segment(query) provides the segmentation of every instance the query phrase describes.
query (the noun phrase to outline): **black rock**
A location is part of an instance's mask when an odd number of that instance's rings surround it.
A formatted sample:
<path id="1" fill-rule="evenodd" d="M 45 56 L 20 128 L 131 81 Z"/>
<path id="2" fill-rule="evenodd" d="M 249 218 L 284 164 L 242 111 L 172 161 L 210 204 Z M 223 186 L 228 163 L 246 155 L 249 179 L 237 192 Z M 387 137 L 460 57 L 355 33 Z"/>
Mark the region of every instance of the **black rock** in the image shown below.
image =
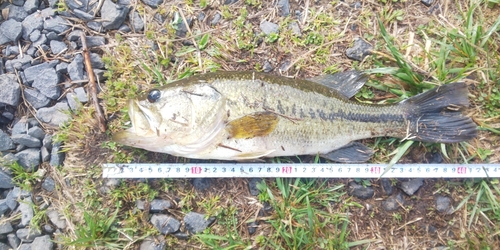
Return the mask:
<path id="1" fill-rule="evenodd" d="M 65 123 L 71 119 L 71 116 L 66 112 L 70 109 L 69 108 L 68 104 L 63 102 L 58 102 L 58 103 L 51 107 L 38 109 L 36 115 L 39 120 L 50 125 L 58 127 L 59 126 Z"/>
<path id="2" fill-rule="evenodd" d="M 209 178 L 195 178 L 192 180 L 192 184 L 196 190 L 201 191 L 203 191 L 209 188 L 211 184 L 211 179 Z"/>
<path id="3" fill-rule="evenodd" d="M 235 3 L 239 1 L 240 0 L 225 0 L 224 3 L 224 5 L 227 5 Z"/>
<path id="4" fill-rule="evenodd" d="M 18 84 L 16 75 L 12 74 L 2 74 L 4 75 L 0 75 L 0 89 L 3 91 L 0 91 L 0 105 L 1 103 L 13 106 L 17 106 L 19 104 L 20 100 L 20 89 L 19 84 Z"/>
<path id="5" fill-rule="evenodd" d="M 346 56 L 351 59 L 359 61 L 361 61 L 367 56 L 371 54 L 371 51 L 373 47 L 372 45 L 366 42 L 362 39 L 360 38 L 356 38 L 358 39 L 355 39 L 353 47 L 346 50 Z"/>
<path id="6" fill-rule="evenodd" d="M 107 21 L 103 22 L 102 24 L 105 29 L 118 29 L 125 20 L 129 11 L 129 7 L 127 6 L 119 5 L 115 4 L 110 0 L 104 0 L 104 2 L 100 11 L 101 11 L 101 15 L 103 18 L 104 16 Z"/>
<path id="7" fill-rule="evenodd" d="M 158 236 L 149 236 L 143 240 L 140 246 L 139 250 L 163 250 L 167 248 L 166 243 L 164 236 L 160 235 Z"/>
<path id="8" fill-rule="evenodd" d="M 408 195 L 411 196 L 416 192 L 417 192 L 419 188 L 424 184 L 423 179 L 419 178 L 418 179 L 414 179 L 407 181 L 401 183 L 400 188 L 403 191 Z"/>
<path id="9" fill-rule="evenodd" d="M 154 214 L 151 218 L 150 222 L 156 227 L 159 232 L 165 235 L 174 233 L 178 231 L 180 227 L 180 222 L 174 218 L 170 216 L 161 214 Z"/>
<path id="10" fill-rule="evenodd" d="M 38 109 L 44 107 L 45 107 L 50 103 L 50 99 L 38 91 L 39 90 L 26 88 L 24 90 L 24 95 L 26 99 L 33 107 L 33 108 Z"/>
<path id="11" fill-rule="evenodd" d="M 453 212 L 453 208 L 451 206 L 451 198 L 439 195 L 436 198 L 436 208 L 438 212 L 443 213 L 450 214 Z"/>
<path id="12" fill-rule="evenodd" d="M 392 211 L 396 210 L 402 205 L 404 205 L 404 199 L 401 193 L 398 193 L 397 195 L 389 197 L 386 200 L 382 202 L 382 206 L 385 211 Z"/>
<path id="13" fill-rule="evenodd" d="M 44 21 L 44 29 L 48 31 L 53 31 L 57 33 L 58 34 L 62 33 L 69 29 L 69 26 L 65 23 L 67 23 L 67 21 L 61 17 L 56 15 L 55 17 L 49 18 Z"/>
<path id="14" fill-rule="evenodd" d="M 257 184 L 263 181 L 263 179 L 261 178 L 250 178 L 248 182 L 249 190 L 251 195 L 255 196 L 259 195 L 260 192 L 258 188 L 257 189 Z"/>
<path id="15" fill-rule="evenodd" d="M 356 197 L 360 199 L 367 199 L 373 197 L 374 193 L 374 189 L 371 187 L 365 187 L 355 182 L 350 182 L 348 185 L 348 194 Z"/>
<path id="16" fill-rule="evenodd" d="M 22 151 L 14 155 L 19 159 L 18 162 L 27 172 L 31 172 L 36 171 L 36 169 L 41 162 L 41 160 L 40 149 L 36 148 L 29 148 Z"/>
<path id="17" fill-rule="evenodd" d="M 3 130 L 0 130 L 0 151 L 4 151 L 9 150 L 15 148 L 15 145 L 11 138 L 10 138 L 8 134 L 4 133 Z"/>
<path id="18" fill-rule="evenodd" d="M 42 184 L 42 188 L 49 192 L 51 192 L 55 190 L 55 183 L 52 177 L 48 176 L 50 177 L 45 178 L 45 179 Z"/>
<path id="19" fill-rule="evenodd" d="M 267 61 L 266 60 L 263 67 L 263 71 L 267 73 L 272 71 L 273 69 L 272 65 Z"/>
<path id="20" fill-rule="evenodd" d="M 381 185 L 386 195 L 390 196 L 391 195 L 392 195 L 394 190 L 390 179 L 384 178 L 380 179 Z"/>
<path id="21" fill-rule="evenodd" d="M 180 240 L 188 240 L 190 236 L 189 234 L 182 232 L 176 232 L 178 233 L 174 233 L 173 236 Z"/>
<path id="22" fill-rule="evenodd" d="M 14 142 L 15 143 L 23 145 L 30 148 L 35 148 L 43 146 L 40 140 L 27 134 L 14 134 L 16 135 L 12 135 L 11 138 Z"/>
<path id="23" fill-rule="evenodd" d="M 215 221 L 215 217 L 211 217 L 207 219 L 205 219 L 205 215 L 194 212 L 189 212 L 184 218 L 184 222 L 187 230 L 192 234 L 200 233 L 213 223 Z"/>
<path id="24" fill-rule="evenodd" d="M 164 2 L 164 0 L 142 0 L 143 3 L 153 8 L 157 8 L 158 6 Z"/>
<path id="25" fill-rule="evenodd" d="M 16 42 L 21 37 L 22 31 L 22 23 L 13 19 L 10 19 L 0 24 L 0 34 L 7 38 L 9 40 L 7 41 Z M 2 45 L 4 42 L 5 44 L 4 39 Z"/>

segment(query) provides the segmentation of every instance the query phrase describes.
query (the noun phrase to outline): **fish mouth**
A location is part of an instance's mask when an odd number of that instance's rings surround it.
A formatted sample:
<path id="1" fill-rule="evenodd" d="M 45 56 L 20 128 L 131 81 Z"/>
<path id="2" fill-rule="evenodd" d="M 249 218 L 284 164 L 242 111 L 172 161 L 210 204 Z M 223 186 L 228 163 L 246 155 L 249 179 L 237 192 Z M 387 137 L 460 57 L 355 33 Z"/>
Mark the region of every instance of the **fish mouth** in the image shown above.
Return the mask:
<path id="1" fill-rule="evenodd" d="M 149 134 L 155 130 L 152 128 L 157 128 L 159 124 L 153 112 L 148 108 L 143 106 L 136 100 L 129 100 L 129 116 L 131 120 L 132 126 L 130 130 L 134 132 L 139 135 L 144 135 Z"/>

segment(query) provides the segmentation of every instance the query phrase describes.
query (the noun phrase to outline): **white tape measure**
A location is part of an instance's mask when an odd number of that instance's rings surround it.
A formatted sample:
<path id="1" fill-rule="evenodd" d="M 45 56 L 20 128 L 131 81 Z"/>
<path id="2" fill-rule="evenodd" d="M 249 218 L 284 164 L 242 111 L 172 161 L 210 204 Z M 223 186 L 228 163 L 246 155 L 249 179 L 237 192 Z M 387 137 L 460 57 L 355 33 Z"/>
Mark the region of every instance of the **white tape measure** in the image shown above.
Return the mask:
<path id="1" fill-rule="evenodd" d="M 207 163 L 195 164 L 191 163 L 185 164 L 121 164 L 109 163 L 103 165 L 103 178 L 275 178 L 279 177 L 308 178 L 496 178 L 500 177 L 500 164 L 399 164 L 393 165 L 389 171 L 382 176 L 388 164 L 286 164 L 280 163 L 276 164 L 262 163 Z"/>

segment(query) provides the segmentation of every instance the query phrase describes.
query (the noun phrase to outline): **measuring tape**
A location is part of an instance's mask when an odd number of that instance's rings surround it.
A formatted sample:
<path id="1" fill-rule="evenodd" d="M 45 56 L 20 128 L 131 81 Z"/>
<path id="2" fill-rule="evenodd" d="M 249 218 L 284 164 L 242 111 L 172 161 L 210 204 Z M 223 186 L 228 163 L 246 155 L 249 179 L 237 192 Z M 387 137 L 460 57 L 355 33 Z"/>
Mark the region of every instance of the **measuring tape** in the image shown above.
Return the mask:
<path id="1" fill-rule="evenodd" d="M 296 178 L 496 178 L 500 177 L 500 164 L 395 164 L 384 174 L 387 164 L 311 164 L 303 163 L 297 164 L 269 163 L 212 163 L 192 164 L 194 163 L 182 164 L 177 163 L 169 164 L 121 164 L 109 163 L 103 165 L 103 178 L 279 178 L 285 178 L 289 177 Z"/>

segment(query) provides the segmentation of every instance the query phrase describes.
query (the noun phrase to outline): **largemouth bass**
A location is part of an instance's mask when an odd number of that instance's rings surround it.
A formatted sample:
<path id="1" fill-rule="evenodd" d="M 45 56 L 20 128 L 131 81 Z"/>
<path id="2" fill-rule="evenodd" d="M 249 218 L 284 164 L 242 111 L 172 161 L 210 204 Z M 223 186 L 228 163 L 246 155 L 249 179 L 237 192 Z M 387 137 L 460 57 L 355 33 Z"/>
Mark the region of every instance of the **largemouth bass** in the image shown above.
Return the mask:
<path id="1" fill-rule="evenodd" d="M 267 157 L 319 154 L 324 157 L 337 162 L 362 162 L 368 160 L 373 152 L 370 148 L 354 141 L 367 138 L 386 136 L 426 142 L 437 142 L 450 143 L 468 140 L 476 136 L 477 130 L 475 123 L 461 112 L 469 103 L 467 86 L 463 83 L 452 83 L 438 87 L 393 105 L 370 105 L 349 100 L 366 81 L 366 77 L 357 71 L 304 80 L 300 80 L 254 72 L 218 72 L 194 76 L 171 83 L 159 89 L 153 89 L 138 99 L 129 101 L 129 111 L 132 127 L 113 135 L 113 140 L 125 145 L 187 158 L 233 160 L 245 160 Z"/>

